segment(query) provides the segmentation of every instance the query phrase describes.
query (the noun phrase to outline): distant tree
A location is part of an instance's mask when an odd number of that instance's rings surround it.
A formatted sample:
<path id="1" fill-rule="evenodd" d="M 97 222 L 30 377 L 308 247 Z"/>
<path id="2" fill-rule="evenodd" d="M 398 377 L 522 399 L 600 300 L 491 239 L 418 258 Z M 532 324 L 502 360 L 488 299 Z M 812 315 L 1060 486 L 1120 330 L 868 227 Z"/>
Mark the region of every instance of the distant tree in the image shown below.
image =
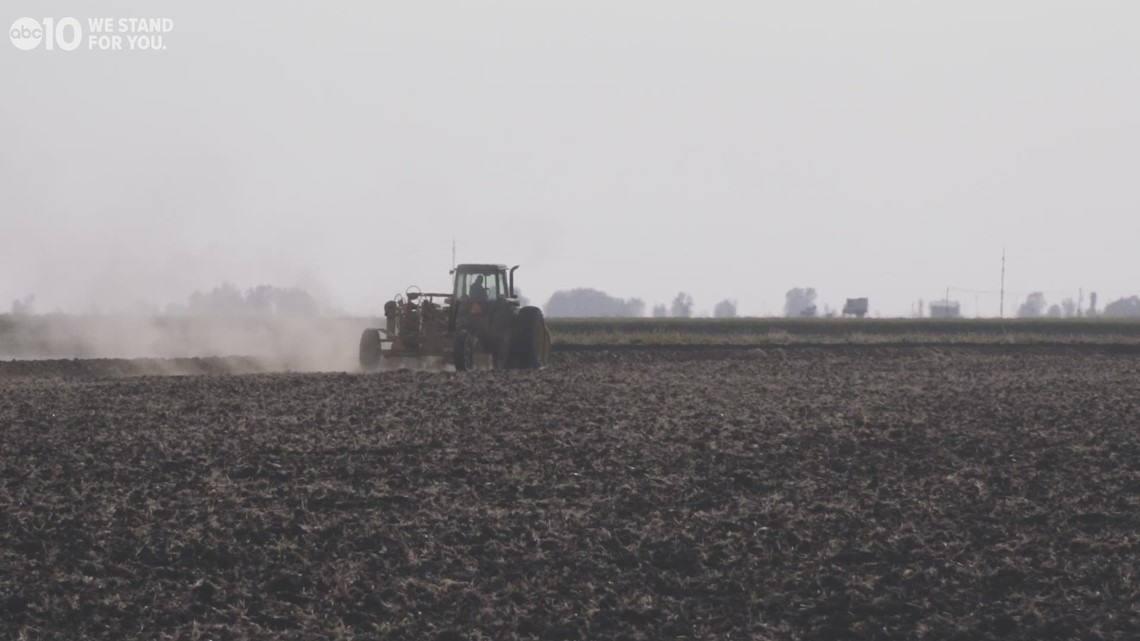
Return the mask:
<path id="1" fill-rule="evenodd" d="M 244 313 L 248 310 L 247 304 L 241 292 L 231 283 L 226 282 L 206 293 L 196 291 L 191 294 L 188 300 L 188 310 L 191 314 L 200 315 L 232 315 Z"/>
<path id="2" fill-rule="evenodd" d="M 636 298 L 624 299 L 613 297 L 601 291 L 588 288 L 577 288 L 570 290 L 562 290 L 554 293 L 544 307 L 545 315 L 552 317 L 638 317 L 643 315 L 645 304 L 641 299 Z"/>
<path id="3" fill-rule="evenodd" d="M 138 316 L 153 316 L 159 313 L 160 307 L 154 302 L 144 299 L 138 299 L 128 306 L 126 310 L 129 313 Z"/>
<path id="4" fill-rule="evenodd" d="M 1090 297 L 1090 303 L 1087 316 L 1094 317 L 1098 315 L 1097 307 L 1097 302 L 1098 298 L 1096 292 L 1091 292 Z"/>
<path id="5" fill-rule="evenodd" d="M 1122 298 L 1108 304 L 1104 307 L 1103 316 L 1108 317 L 1140 317 L 1140 297 L 1134 295 L 1128 298 Z"/>
<path id="6" fill-rule="evenodd" d="M 726 299 L 718 303 L 714 306 L 713 315 L 716 318 L 735 318 L 737 315 L 737 303 L 733 300 Z"/>
<path id="7" fill-rule="evenodd" d="M 273 309 L 273 314 L 281 316 L 310 317 L 319 315 L 319 305 L 313 296 L 306 291 L 298 287 L 291 287 L 287 288 L 272 288 L 270 297 Z"/>
<path id="8" fill-rule="evenodd" d="M 668 311 L 667 307 L 663 304 L 658 304 L 653 307 L 652 314 L 653 318 L 664 318 L 668 316 Z"/>
<path id="9" fill-rule="evenodd" d="M 266 285 L 260 285 L 255 288 L 249 289 L 244 293 L 244 312 L 265 315 L 271 315 L 274 311 L 274 288 Z"/>
<path id="10" fill-rule="evenodd" d="M 1047 305 L 1045 298 L 1042 292 L 1034 292 L 1029 295 L 1024 303 L 1018 308 L 1017 316 L 1021 318 L 1039 318 L 1045 313 Z"/>
<path id="11" fill-rule="evenodd" d="M 19 316 L 34 314 L 34 307 L 35 295 L 27 295 L 22 299 L 14 300 L 11 305 L 11 314 Z"/>
<path id="12" fill-rule="evenodd" d="M 672 317 L 683 318 L 688 318 L 692 316 L 693 299 L 690 295 L 680 291 L 672 302 L 670 311 Z"/>
<path id="13" fill-rule="evenodd" d="M 268 285 L 261 285 L 247 290 L 244 294 L 229 282 L 221 285 L 206 293 L 195 291 L 189 298 L 186 310 L 189 314 L 202 315 L 265 315 L 288 316 L 315 316 L 319 314 L 319 306 L 313 296 L 303 289 L 296 287 L 285 288 Z"/>
<path id="14" fill-rule="evenodd" d="M 1061 304 L 1063 316 L 1071 318 L 1076 316 L 1078 311 L 1077 303 L 1071 298 L 1067 298 L 1063 300 Z"/>
<path id="15" fill-rule="evenodd" d="M 801 310 L 799 316 L 807 318 L 813 318 L 817 316 L 817 306 L 813 304 L 806 307 Z"/>
<path id="16" fill-rule="evenodd" d="M 810 308 L 811 313 L 806 315 L 815 316 L 815 301 L 817 297 L 815 288 L 795 288 L 791 289 L 786 292 L 786 299 L 784 310 L 786 317 L 796 317 L 805 316 L 804 312 Z"/>
<path id="17" fill-rule="evenodd" d="M 1048 309 L 1046 315 L 1050 318 L 1062 318 L 1064 314 L 1062 307 L 1058 304 L 1052 304 Z"/>

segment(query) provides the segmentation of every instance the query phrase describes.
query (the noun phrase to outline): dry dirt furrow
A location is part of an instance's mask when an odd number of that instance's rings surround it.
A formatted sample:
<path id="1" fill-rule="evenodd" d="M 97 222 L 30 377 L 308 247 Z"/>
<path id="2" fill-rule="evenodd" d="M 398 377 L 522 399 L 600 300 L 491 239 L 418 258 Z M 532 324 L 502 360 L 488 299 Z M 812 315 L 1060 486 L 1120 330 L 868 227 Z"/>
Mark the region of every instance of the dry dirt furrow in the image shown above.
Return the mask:
<path id="1" fill-rule="evenodd" d="M 619 639 L 707 638 L 878 639 L 1137 638 L 1140 634 L 1140 485 L 1137 387 L 1140 357 L 1063 351 L 1005 354 L 960 349 L 873 349 L 716 353 L 567 354 L 542 372 L 303 374 L 108 377 L 55 374 L 43 364 L 30 375 L 0 375 L 0 638 L 256 638 Z"/>

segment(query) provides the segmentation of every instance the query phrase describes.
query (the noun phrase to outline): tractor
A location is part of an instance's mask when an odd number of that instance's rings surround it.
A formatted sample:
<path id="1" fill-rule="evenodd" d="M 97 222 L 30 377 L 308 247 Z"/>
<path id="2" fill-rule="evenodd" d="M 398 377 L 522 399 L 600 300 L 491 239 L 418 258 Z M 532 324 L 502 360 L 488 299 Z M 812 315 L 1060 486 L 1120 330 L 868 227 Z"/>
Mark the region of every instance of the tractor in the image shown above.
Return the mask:
<path id="1" fill-rule="evenodd" d="M 385 327 L 365 329 L 360 339 L 359 362 L 363 370 L 376 370 L 387 359 L 442 357 L 459 371 L 475 370 L 477 362 L 489 356 L 493 369 L 537 369 L 547 366 L 551 341 L 542 311 L 537 307 L 521 305 L 514 288 L 514 273 L 518 268 L 495 264 L 463 264 L 451 270 L 454 284 L 450 293 L 425 293 L 414 285 L 384 304 Z"/>

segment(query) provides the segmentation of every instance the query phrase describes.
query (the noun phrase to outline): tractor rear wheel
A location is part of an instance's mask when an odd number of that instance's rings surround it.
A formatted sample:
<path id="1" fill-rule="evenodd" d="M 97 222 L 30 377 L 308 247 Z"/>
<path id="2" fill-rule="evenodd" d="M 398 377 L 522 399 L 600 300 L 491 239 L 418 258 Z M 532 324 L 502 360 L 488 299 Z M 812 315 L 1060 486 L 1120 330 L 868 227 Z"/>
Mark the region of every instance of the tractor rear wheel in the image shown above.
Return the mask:
<path id="1" fill-rule="evenodd" d="M 380 334 L 378 329 L 366 329 L 362 334 L 360 342 L 359 353 L 359 362 L 362 369 L 369 371 L 377 369 L 381 363 L 382 359 L 382 344 Z"/>
<path id="2" fill-rule="evenodd" d="M 458 330 L 455 334 L 453 359 L 455 368 L 457 372 L 469 371 L 474 369 L 475 354 L 479 351 L 479 341 L 477 336 L 465 330 Z"/>
<path id="3" fill-rule="evenodd" d="M 533 369 L 539 369 L 546 366 L 549 362 L 550 340 L 542 311 L 537 307 L 529 306 L 521 309 L 515 319 L 512 327 L 510 356 L 514 368 Z"/>

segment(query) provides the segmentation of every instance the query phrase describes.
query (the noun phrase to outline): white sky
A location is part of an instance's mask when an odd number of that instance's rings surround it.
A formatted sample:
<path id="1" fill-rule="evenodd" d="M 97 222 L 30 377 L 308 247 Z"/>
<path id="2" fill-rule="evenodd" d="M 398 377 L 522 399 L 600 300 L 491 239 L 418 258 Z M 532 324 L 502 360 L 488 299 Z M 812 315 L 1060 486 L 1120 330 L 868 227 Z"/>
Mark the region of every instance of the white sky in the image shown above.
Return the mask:
<path id="1" fill-rule="evenodd" d="M 1139 292 L 1136 255 L 1140 208 L 1140 2 L 1009 0 L 998 2 L 740 2 L 632 0 L 545 2 L 32 2 L 8 0 L 0 13 L 3 26 L 22 16 L 80 19 L 107 17 L 172 17 L 166 51 L 21 51 L 0 38 L 0 311 L 13 299 L 34 292 L 41 311 L 175 301 L 227 279 L 243 288 L 265 282 L 318 289 L 345 312 L 373 312 L 407 284 L 446 289 L 454 236 L 460 262 L 520 262 L 519 284 L 538 303 L 556 290 L 583 285 L 657 304 L 687 290 L 706 314 L 720 298 L 736 298 L 744 314 L 780 313 L 787 288 L 812 285 L 835 308 L 847 297 L 866 296 L 881 315 L 906 315 L 918 298 L 940 299 L 946 287 L 997 290 L 1002 246 L 1008 250 L 1007 313 L 1032 289 L 1046 290 L 1050 302 L 1096 289 L 1102 300 Z M 997 295 L 980 294 L 980 313 L 997 314 Z M 972 316 L 975 294 L 952 291 Z"/>

